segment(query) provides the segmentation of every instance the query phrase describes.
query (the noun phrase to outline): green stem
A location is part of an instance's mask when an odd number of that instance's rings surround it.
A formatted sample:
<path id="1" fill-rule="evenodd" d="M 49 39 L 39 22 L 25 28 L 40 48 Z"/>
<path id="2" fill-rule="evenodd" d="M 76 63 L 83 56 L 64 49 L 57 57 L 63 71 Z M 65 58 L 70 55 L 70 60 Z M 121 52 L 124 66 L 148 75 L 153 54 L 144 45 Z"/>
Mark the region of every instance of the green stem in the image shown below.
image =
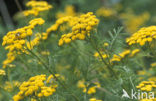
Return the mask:
<path id="1" fill-rule="evenodd" d="M 97 46 L 92 40 L 90 37 L 89 39 L 92 45 L 98 53 L 100 57 L 101 58 L 103 63 L 107 66 L 107 68 L 112 75 L 115 75 L 113 76 L 117 79 L 118 78 L 116 74 L 113 69 L 108 65 L 110 64 L 107 64 L 103 57 L 102 56 L 102 55 Z"/>
<path id="2" fill-rule="evenodd" d="M 57 78 L 53 72 L 53 71 L 50 70 L 48 66 L 44 63 L 40 57 L 30 50 L 28 51 L 37 58 L 42 64 L 49 72 L 50 73 L 54 76 L 54 77 L 61 85 L 64 89 L 68 90 L 68 88 Z M 76 99 L 74 100 L 79 101 L 79 100 L 74 94 L 70 94 Z"/>
<path id="3" fill-rule="evenodd" d="M 48 71 L 48 72 L 52 74 L 57 81 L 65 88 L 67 88 L 63 85 L 65 84 L 62 84 L 62 83 L 55 75 L 49 68 L 42 60 L 42 59 L 33 52 L 29 50 L 29 52 L 37 58 L 41 63 Z"/>

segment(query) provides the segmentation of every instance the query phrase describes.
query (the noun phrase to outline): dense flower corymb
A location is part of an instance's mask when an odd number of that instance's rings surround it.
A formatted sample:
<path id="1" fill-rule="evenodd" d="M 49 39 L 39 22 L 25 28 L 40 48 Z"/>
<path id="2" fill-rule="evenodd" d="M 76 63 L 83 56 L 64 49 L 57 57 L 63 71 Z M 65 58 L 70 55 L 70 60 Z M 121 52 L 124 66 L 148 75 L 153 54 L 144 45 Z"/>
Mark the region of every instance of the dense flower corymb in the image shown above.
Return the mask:
<path id="1" fill-rule="evenodd" d="M 27 7 L 31 7 L 33 9 L 27 10 L 23 12 L 25 16 L 32 15 L 36 16 L 41 12 L 46 11 L 52 8 L 51 4 L 50 6 L 46 1 L 29 1 L 26 5 Z"/>
<path id="2" fill-rule="evenodd" d="M 44 40 L 46 40 L 50 34 L 50 33 L 58 30 L 62 24 L 66 23 L 68 24 L 66 25 L 71 27 L 77 19 L 77 17 L 67 16 L 66 17 L 62 17 L 56 20 L 56 23 L 52 25 L 48 28 L 47 27 L 46 32 L 42 33 L 43 39 Z"/>
<path id="3" fill-rule="evenodd" d="M 33 96 L 41 98 L 42 97 L 50 96 L 51 95 L 55 92 L 58 85 L 57 84 L 55 80 L 53 75 L 51 75 L 48 77 L 45 76 L 47 75 L 39 75 L 32 77 L 27 81 L 22 83 L 20 87 L 19 88 L 20 90 L 17 95 L 16 94 L 13 98 L 14 101 L 19 101 L 25 98 L 26 97 L 30 96 L 31 97 Z M 56 77 L 59 77 L 59 74 L 55 74 Z"/>
<path id="4" fill-rule="evenodd" d="M 9 31 L 3 38 L 3 41 L 2 46 L 5 46 L 5 49 L 10 51 L 9 52 L 7 55 L 7 59 L 4 61 L 3 62 L 3 68 L 6 68 L 7 65 L 11 63 L 11 62 L 15 60 L 16 54 L 17 52 L 18 54 L 22 52 L 27 53 L 26 48 L 27 50 L 27 48 L 31 50 L 34 46 L 38 44 L 40 39 L 42 39 L 41 36 L 42 35 L 35 34 L 35 35 L 34 39 L 30 40 L 30 36 L 34 35 L 33 34 L 33 30 L 35 27 L 35 26 L 44 24 L 45 21 L 41 18 L 37 18 L 32 20 L 29 22 L 29 25 L 21 28 L 19 28 L 13 31 Z"/>
<path id="5" fill-rule="evenodd" d="M 146 42 L 150 43 L 151 41 L 152 43 L 152 40 L 156 39 L 156 26 L 149 26 L 151 27 L 146 27 L 142 28 L 131 36 L 132 37 L 127 38 L 126 41 L 129 45 L 138 44 L 142 46 L 145 45 Z"/>
<path id="6" fill-rule="evenodd" d="M 7 47 L 4 48 L 8 50 L 10 51 L 19 50 L 20 50 L 22 49 L 24 44 L 26 43 L 26 39 L 27 37 L 32 35 L 33 33 L 33 31 L 32 31 L 36 25 L 42 25 L 44 22 L 45 21 L 41 18 L 37 18 L 32 20 L 29 22 L 30 25 L 17 29 L 13 31 L 8 32 L 6 36 L 3 37 L 3 41 L 2 45 Z"/>
<path id="7" fill-rule="evenodd" d="M 152 87 L 153 89 L 156 88 L 156 85 L 154 81 L 143 81 L 137 86 L 135 87 L 139 89 L 142 91 L 152 91 Z"/>
<path id="8" fill-rule="evenodd" d="M 152 92 L 154 95 L 156 92 L 155 93 L 156 85 L 156 78 L 155 77 L 150 80 L 148 81 L 143 81 L 137 86 L 135 87 L 141 90 L 141 92 Z M 142 93 L 140 96 L 142 96 L 142 99 L 139 101 L 156 101 L 156 98 L 148 99 L 146 93 L 143 97 Z M 153 95 L 153 97 L 154 97 L 154 96 Z"/>
<path id="9" fill-rule="evenodd" d="M 83 14 L 79 17 L 77 19 L 74 23 L 72 27 L 72 32 L 71 32 L 67 34 L 62 35 L 61 40 L 60 38 L 58 45 L 59 43 L 59 46 L 63 45 L 65 43 L 70 43 L 71 41 L 79 39 L 80 40 L 84 40 L 86 36 L 86 35 L 90 35 L 90 32 L 94 29 L 95 25 L 96 27 L 99 21 L 96 17 L 92 12 L 88 12 L 87 14 Z"/>

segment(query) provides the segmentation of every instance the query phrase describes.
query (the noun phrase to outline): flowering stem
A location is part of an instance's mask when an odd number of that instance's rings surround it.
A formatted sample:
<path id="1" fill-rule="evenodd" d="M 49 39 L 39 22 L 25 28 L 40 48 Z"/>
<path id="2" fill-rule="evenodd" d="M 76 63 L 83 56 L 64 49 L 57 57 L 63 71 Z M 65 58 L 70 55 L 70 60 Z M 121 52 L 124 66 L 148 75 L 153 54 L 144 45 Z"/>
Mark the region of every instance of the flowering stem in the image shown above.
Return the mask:
<path id="1" fill-rule="evenodd" d="M 93 42 L 92 38 L 89 38 L 91 45 L 92 43 L 93 48 L 95 48 L 95 49 L 98 53 L 100 57 L 101 58 L 103 63 L 106 65 L 107 65 L 107 67 L 111 74 L 114 75 L 115 78 L 117 79 L 118 78 L 115 72 L 110 66 L 111 65 L 107 64 L 103 57 L 96 44 L 94 43 L 96 42 Z"/>
<path id="2" fill-rule="evenodd" d="M 32 51 L 28 51 L 37 58 L 42 64 L 49 72 L 50 73 L 51 73 L 58 82 L 65 88 L 66 88 L 55 75 L 48 67 L 42 60 L 42 59 L 33 52 Z"/>
<path id="3" fill-rule="evenodd" d="M 57 78 L 53 72 L 53 71 L 50 70 L 48 66 L 44 63 L 40 57 L 30 50 L 28 51 L 37 58 L 42 64 L 49 72 L 50 73 L 54 76 L 54 77 L 62 86 L 65 90 L 69 90 L 68 89 L 65 85 L 66 84 L 64 84 Z M 74 100 L 79 101 L 79 100 L 74 94 L 70 94 L 76 99 Z"/>
<path id="4" fill-rule="evenodd" d="M 98 53 L 100 57 L 101 58 L 103 63 L 105 64 L 109 71 L 115 78 L 116 79 L 118 79 L 118 76 L 117 76 L 115 71 L 111 68 L 109 64 L 107 64 L 103 57 L 102 56 L 102 55 L 97 46 L 95 43 L 96 42 L 93 42 L 91 38 L 89 38 L 90 42 L 95 49 Z M 122 88 L 126 89 L 125 85 L 121 85 L 122 87 Z"/>

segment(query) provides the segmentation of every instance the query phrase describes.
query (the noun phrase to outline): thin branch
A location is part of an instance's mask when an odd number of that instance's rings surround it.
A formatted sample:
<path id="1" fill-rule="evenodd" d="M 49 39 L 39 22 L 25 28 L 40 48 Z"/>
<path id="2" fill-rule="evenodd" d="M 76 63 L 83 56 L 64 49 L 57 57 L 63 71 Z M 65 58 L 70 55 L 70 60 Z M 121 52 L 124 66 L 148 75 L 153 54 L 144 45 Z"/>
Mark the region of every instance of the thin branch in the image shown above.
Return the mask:
<path id="1" fill-rule="evenodd" d="M 18 0 L 15 0 L 15 2 L 20 12 L 22 12 L 23 11 L 21 6 Z"/>

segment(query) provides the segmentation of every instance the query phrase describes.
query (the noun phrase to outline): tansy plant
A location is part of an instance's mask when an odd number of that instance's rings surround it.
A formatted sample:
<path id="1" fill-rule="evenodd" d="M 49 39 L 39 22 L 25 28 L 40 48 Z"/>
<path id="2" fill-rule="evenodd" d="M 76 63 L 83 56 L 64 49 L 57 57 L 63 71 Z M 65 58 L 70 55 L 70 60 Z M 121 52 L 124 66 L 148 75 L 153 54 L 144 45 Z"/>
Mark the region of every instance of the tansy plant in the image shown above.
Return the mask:
<path id="1" fill-rule="evenodd" d="M 31 37 L 33 34 L 33 30 L 35 27 L 35 26 L 44 24 L 44 20 L 41 18 L 37 18 L 32 20 L 29 22 L 29 25 L 15 30 L 13 31 L 8 32 L 3 38 L 3 41 L 2 46 L 5 46 L 5 49 L 9 51 L 7 55 L 7 59 L 4 61 L 3 62 L 3 68 L 6 68 L 8 64 L 11 64 L 15 59 L 17 54 L 21 54 L 21 52 L 25 53 L 29 54 L 28 53 L 27 49 L 30 50 L 35 46 L 39 44 L 39 43 L 42 38 L 41 39 L 41 34 L 39 33 L 35 34 L 33 39 L 31 39 Z"/>
<path id="2" fill-rule="evenodd" d="M 7 101 L 11 100 L 16 101 L 156 101 L 151 94 L 151 99 L 144 94 L 142 97 L 140 93 L 155 94 L 156 80 L 156 50 L 156 41 L 155 43 L 156 35 L 156 26 L 154 25 L 143 27 L 138 30 L 138 28 L 142 26 L 149 17 L 148 13 L 141 13 L 136 16 L 125 13 L 126 11 L 122 3 L 116 4 L 111 4 L 109 0 L 105 1 L 107 3 L 98 3 L 102 5 L 94 8 L 97 4 L 92 3 L 92 0 L 80 0 L 75 4 L 76 1 L 66 0 L 59 2 L 60 0 L 47 1 L 39 0 L 31 0 L 26 3 L 26 10 L 20 11 L 25 15 L 22 22 L 18 21 L 19 25 L 22 25 L 22 27 L 17 26 L 17 28 L 6 33 L 2 39 L 2 46 L 4 50 L 0 47 L 2 53 L 0 60 L 3 60 L 0 72 L 0 101 Z M 120 10 L 115 8 L 115 5 L 120 5 Z M 26 21 L 27 25 L 23 25 L 23 21 Z M 91 7 L 93 9 L 83 9 Z M 2 56 L 6 52 L 6 57 Z M 127 32 L 135 32 L 132 34 Z M 49 3 L 52 2 L 53 6 Z M 99 2 L 98 0 L 93 2 Z M 49 10 L 53 8 L 53 11 Z M 126 95 L 122 94 L 126 92 Z M 140 12 L 140 5 L 139 10 Z"/>

